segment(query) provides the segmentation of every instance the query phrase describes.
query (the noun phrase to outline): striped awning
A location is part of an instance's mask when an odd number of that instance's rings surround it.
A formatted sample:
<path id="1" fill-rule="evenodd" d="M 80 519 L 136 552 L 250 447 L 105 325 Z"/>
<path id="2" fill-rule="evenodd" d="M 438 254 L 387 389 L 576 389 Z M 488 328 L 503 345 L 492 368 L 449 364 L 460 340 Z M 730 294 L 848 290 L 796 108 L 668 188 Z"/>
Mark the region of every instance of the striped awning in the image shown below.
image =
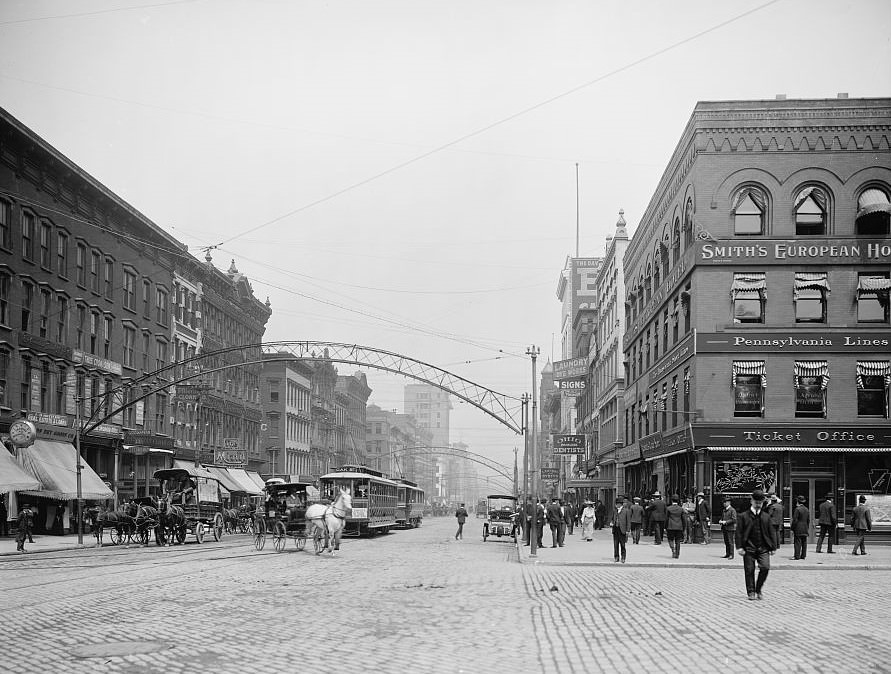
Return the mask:
<path id="1" fill-rule="evenodd" d="M 735 389 L 737 376 L 740 374 L 755 375 L 760 375 L 762 388 L 766 388 L 766 380 L 765 361 L 733 361 L 732 366 L 732 370 L 731 387 Z"/>
<path id="2" fill-rule="evenodd" d="M 830 289 L 826 272 L 798 272 L 795 275 L 793 296 L 797 299 L 801 290 L 812 289 L 818 289 L 830 293 Z"/>
<path id="3" fill-rule="evenodd" d="M 857 387 L 861 389 L 864 387 L 862 377 L 865 376 L 884 376 L 884 385 L 886 388 L 891 386 L 891 361 L 857 361 L 856 368 L 857 366 L 856 375 Z"/>
<path id="4" fill-rule="evenodd" d="M 709 452 L 754 453 L 783 452 L 787 451 L 797 453 L 883 453 L 891 451 L 891 447 L 857 446 L 831 446 L 811 447 L 789 446 L 746 445 L 744 446 L 718 446 L 708 447 Z"/>
<path id="5" fill-rule="evenodd" d="M 740 273 L 734 274 L 734 279 L 731 288 L 731 295 L 734 299 L 738 297 L 745 298 L 751 298 L 764 297 L 766 294 L 766 277 L 765 273 L 756 273 Z"/>
<path id="6" fill-rule="evenodd" d="M 881 190 L 873 188 L 865 190 L 860 196 L 858 200 L 858 209 L 857 216 L 858 218 L 872 213 L 881 212 L 891 213 L 891 203 L 887 194 Z"/>
<path id="7" fill-rule="evenodd" d="M 858 295 L 886 293 L 891 289 L 891 278 L 884 276 L 877 276 L 860 275 L 857 290 Z"/>
<path id="8" fill-rule="evenodd" d="M 822 377 L 821 388 L 826 389 L 830 378 L 828 370 L 828 361 L 796 361 L 794 365 L 794 387 L 799 389 L 799 377 Z"/>

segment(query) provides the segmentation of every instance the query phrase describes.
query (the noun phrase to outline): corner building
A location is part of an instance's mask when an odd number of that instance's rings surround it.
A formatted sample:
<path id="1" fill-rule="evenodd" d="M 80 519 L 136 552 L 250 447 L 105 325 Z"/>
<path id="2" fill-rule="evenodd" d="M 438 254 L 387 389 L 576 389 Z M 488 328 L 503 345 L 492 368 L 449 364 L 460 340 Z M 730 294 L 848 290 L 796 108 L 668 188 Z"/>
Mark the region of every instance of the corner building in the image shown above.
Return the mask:
<path id="1" fill-rule="evenodd" d="M 849 99 L 841 94 L 838 99 L 704 102 L 696 106 L 626 253 L 625 415 L 625 489 L 628 494 L 646 496 L 655 490 L 683 496 L 706 492 L 716 521 L 723 496 L 730 495 L 741 509 L 753 487 L 775 492 L 782 498 L 787 519 L 796 496 L 803 496 L 814 514 L 828 493 L 835 496 L 841 529 L 860 494 L 867 494 L 875 512 L 887 512 L 891 451 L 888 397 L 891 380 L 891 331 L 889 327 L 891 172 L 891 99 Z"/>

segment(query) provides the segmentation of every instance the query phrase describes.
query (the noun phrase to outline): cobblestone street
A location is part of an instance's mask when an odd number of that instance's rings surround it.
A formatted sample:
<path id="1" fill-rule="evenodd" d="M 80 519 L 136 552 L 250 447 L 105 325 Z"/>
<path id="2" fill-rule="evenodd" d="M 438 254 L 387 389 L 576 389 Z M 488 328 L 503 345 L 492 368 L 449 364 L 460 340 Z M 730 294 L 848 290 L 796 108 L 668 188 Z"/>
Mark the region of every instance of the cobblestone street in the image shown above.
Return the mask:
<path id="1" fill-rule="evenodd" d="M 638 566 L 571 566 L 519 564 L 516 549 L 506 541 L 481 541 L 480 521 L 468 520 L 463 541 L 455 541 L 452 518 L 426 519 L 422 528 L 369 539 L 346 539 L 336 557 L 296 551 L 292 543 L 287 552 L 255 551 L 248 536 L 229 536 L 219 543 L 168 548 L 105 548 L 0 557 L 0 607 L 6 619 L 6 672 L 214 672 L 289 671 L 310 667 L 327 671 L 438 672 L 590 672 L 697 671 L 745 672 L 766 667 L 778 672 L 891 672 L 888 591 L 891 574 L 888 570 L 779 570 L 769 577 L 763 602 L 745 601 L 741 568 L 669 568 Z M 586 545 L 608 554 L 609 537 L 600 531 L 596 541 Z"/>

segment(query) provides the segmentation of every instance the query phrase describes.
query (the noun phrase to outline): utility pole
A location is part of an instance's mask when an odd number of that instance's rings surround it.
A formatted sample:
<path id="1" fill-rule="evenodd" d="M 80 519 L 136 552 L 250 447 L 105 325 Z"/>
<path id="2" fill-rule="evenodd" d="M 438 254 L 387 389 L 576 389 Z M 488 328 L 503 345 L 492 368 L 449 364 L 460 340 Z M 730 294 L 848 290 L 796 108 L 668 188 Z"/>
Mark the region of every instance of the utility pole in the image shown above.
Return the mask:
<path id="1" fill-rule="evenodd" d="M 83 507 L 82 474 L 81 439 L 82 430 L 81 425 L 81 405 L 84 399 L 75 393 L 75 403 L 76 451 L 76 512 L 78 535 L 78 546 L 83 544 Z"/>
<path id="2" fill-rule="evenodd" d="M 540 491 L 539 482 L 540 459 L 538 455 L 537 444 L 537 401 L 536 390 L 537 386 L 536 375 L 536 359 L 541 349 L 533 345 L 526 349 L 526 354 L 531 356 L 532 366 L 532 456 L 531 467 L 532 491 L 537 500 Z M 537 556 L 538 526 L 537 522 L 538 504 L 536 503 L 534 507 L 531 530 L 530 549 L 530 556 Z"/>

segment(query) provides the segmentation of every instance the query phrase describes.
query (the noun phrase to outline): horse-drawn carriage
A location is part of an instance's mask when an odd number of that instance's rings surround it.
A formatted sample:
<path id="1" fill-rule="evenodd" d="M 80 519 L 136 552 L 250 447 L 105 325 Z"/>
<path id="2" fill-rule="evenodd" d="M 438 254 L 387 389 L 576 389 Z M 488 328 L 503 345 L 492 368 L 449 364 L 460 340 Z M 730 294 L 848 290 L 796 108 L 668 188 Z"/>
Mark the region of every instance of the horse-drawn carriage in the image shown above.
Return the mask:
<path id="1" fill-rule="evenodd" d="M 493 494 L 487 496 L 486 506 L 487 518 L 483 525 L 483 540 L 486 541 L 489 536 L 508 537 L 510 541 L 515 543 L 517 535 L 516 509 L 517 497 L 510 495 Z"/>
<path id="2" fill-rule="evenodd" d="M 161 483 L 163 494 L 158 502 L 159 524 L 155 529 L 157 544 L 184 543 L 189 533 L 193 534 L 198 543 L 202 543 L 209 529 L 215 541 L 222 539 L 224 531 L 223 509 L 218 478 L 205 469 L 198 467 L 164 469 L 155 471 L 154 476 Z"/>
<path id="3" fill-rule="evenodd" d="M 86 517 L 90 520 L 92 532 L 100 548 L 104 543 L 104 533 L 108 532 L 110 541 L 114 545 L 135 543 L 148 546 L 152 531 L 156 532 L 160 522 L 156 499 L 150 496 L 135 499 L 131 499 L 114 511 L 98 507 L 89 508 L 86 512 Z"/>
<path id="4" fill-rule="evenodd" d="M 320 499 L 318 490 L 309 483 L 287 482 L 279 478 L 273 478 L 266 481 L 266 499 L 264 505 L 255 513 L 253 525 L 254 546 L 259 551 L 264 549 L 268 535 L 272 536 L 274 549 L 281 553 L 286 547 L 288 538 L 293 539 L 298 550 L 304 549 L 307 539 L 312 538 L 316 554 L 329 546 L 329 537 L 335 536 L 335 550 L 339 542 L 339 534 L 343 527 L 344 518 L 350 507 L 350 496 L 348 492 L 339 494 L 336 501 L 331 505 L 330 500 Z"/>

